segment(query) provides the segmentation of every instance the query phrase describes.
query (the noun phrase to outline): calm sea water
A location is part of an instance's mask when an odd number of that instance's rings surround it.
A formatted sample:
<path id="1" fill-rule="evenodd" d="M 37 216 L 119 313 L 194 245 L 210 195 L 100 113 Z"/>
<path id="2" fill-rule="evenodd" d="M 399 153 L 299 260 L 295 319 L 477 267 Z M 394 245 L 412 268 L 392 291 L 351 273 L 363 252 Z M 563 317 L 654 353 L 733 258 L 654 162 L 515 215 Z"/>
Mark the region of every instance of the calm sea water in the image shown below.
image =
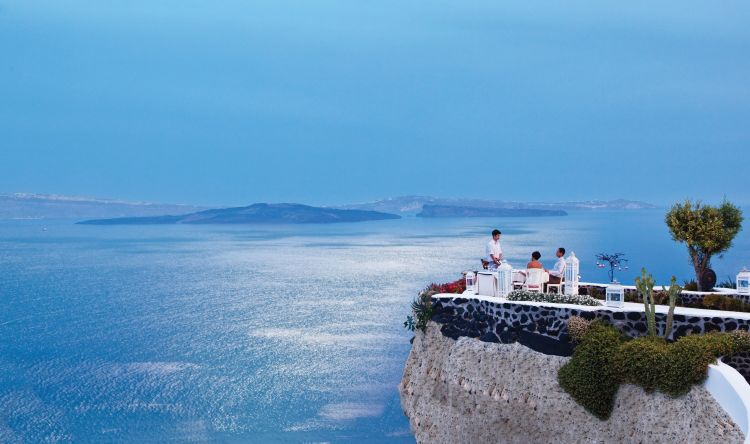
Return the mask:
<path id="1" fill-rule="evenodd" d="M 414 442 L 399 403 L 397 388 L 412 336 L 401 327 L 413 296 L 429 282 L 454 280 L 463 269 L 475 269 L 492 227 L 503 230 L 502 246 L 513 264 L 524 264 L 532 250 L 541 250 L 543 263 L 551 267 L 554 250 L 560 244 L 580 256 L 584 280 L 605 281 L 606 274 L 594 266 L 594 253 L 624 251 L 631 260 L 630 270 L 618 276 L 629 283 L 639 267 L 646 266 L 664 284 L 672 273 L 683 279 L 691 276 L 684 247 L 671 242 L 663 222 L 663 211 L 583 212 L 560 218 L 405 220 L 342 225 L 257 227 L 247 226 L 77 226 L 68 221 L 0 221 L 0 442 L 203 442 Z M 743 231 L 728 254 L 714 263 L 720 280 L 750 263 L 750 233 Z"/>

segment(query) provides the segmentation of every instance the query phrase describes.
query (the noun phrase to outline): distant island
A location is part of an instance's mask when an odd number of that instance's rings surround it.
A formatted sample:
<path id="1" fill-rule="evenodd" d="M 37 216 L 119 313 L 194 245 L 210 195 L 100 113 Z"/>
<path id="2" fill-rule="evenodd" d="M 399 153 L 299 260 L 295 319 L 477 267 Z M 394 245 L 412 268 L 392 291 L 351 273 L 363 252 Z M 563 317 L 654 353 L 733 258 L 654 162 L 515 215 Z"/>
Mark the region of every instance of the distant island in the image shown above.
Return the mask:
<path id="1" fill-rule="evenodd" d="M 148 217 L 132 217 L 86 220 L 77 223 L 92 225 L 153 225 L 176 224 L 272 224 L 276 223 L 299 224 L 320 224 L 400 219 L 401 216 L 382 212 L 362 210 L 350 210 L 316 207 L 298 204 L 281 203 L 277 204 L 257 203 L 250 206 L 208 210 L 182 215 L 172 215 Z"/>
<path id="2" fill-rule="evenodd" d="M 657 208 L 656 206 L 645 202 L 621 199 L 608 201 L 596 200 L 561 202 L 523 202 L 466 198 L 447 198 L 413 195 L 408 195 L 384 199 L 365 203 L 340 205 L 335 208 L 379 211 L 407 216 L 412 216 L 422 212 L 426 205 L 475 208 L 524 209 L 557 210 L 636 210 Z"/>
<path id="3" fill-rule="evenodd" d="M 165 204 L 123 200 L 49 194 L 25 193 L 0 193 L 0 219 L 66 219 L 105 218 L 147 216 L 157 216 L 167 214 L 186 214 L 206 209 L 208 207 L 174 204 Z"/>
<path id="4" fill-rule="evenodd" d="M 230 205 L 215 205 L 203 206 L 108 199 L 50 194 L 24 193 L 0 193 L 0 220 L 53 219 L 93 220 L 139 218 L 148 217 L 153 219 L 149 222 L 139 221 L 137 223 L 163 224 L 168 223 L 200 223 L 184 221 L 191 220 L 188 216 L 211 209 L 226 208 L 217 211 L 231 210 Z M 444 213 L 453 212 L 457 218 L 462 210 L 466 217 L 478 213 L 486 214 L 487 209 L 497 209 L 518 210 L 511 212 L 500 211 L 492 214 L 505 216 L 516 215 L 548 215 L 534 211 L 527 213 L 519 210 L 550 210 L 554 211 L 607 210 L 636 210 L 658 208 L 650 203 L 622 199 L 607 201 L 596 200 L 561 202 L 524 202 L 467 198 L 447 198 L 413 195 L 406 195 L 364 203 L 333 205 L 317 208 L 321 211 L 342 210 L 352 210 L 372 212 L 411 217 L 423 212 L 422 217 L 438 217 L 431 215 L 436 209 L 424 211 L 425 206 L 453 207 L 453 210 L 440 210 Z M 330 220 L 335 221 L 338 215 L 334 212 L 328 214 Z M 366 220 L 371 220 L 368 212 L 360 215 Z M 472 211 L 454 209 L 456 208 L 473 209 Z M 306 217 L 315 220 L 308 212 Z M 121 221 L 117 223 L 136 223 Z M 175 216 L 186 216 L 181 219 Z"/>
<path id="5" fill-rule="evenodd" d="M 460 217 L 538 217 L 561 216 L 565 216 L 569 213 L 563 210 L 532 209 L 516 208 L 495 208 L 454 206 L 446 205 L 424 205 L 421 212 L 415 215 L 418 217 L 429 218 Z"/>

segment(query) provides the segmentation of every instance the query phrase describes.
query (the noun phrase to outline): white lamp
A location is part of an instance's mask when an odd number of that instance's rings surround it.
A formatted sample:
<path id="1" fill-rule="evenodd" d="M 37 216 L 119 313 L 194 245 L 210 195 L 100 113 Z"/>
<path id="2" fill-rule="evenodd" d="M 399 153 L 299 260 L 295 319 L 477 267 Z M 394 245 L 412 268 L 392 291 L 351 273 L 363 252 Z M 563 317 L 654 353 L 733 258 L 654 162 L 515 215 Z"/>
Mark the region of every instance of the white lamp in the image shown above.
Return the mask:
<path id="1" fill-rule="evenodd" d="M 622 308 L 624 305 L 624 287 L 622 286 L 615 280 L 613 283 L 608 285 L 606 289 L 606 305 L 611 307 L 615 307 Z"/>
<path id="2" fill-rule="evenodd" d="M 565 262 L 566 264 L 564 275 L 564 290 L 566 295 L 578 295 L 578 291 L 580 263 L 572 250 Z"/>
<path id="3" fill-rule="evenodd" d="M 750 294 L 750 271 L 747 270 L 747 268 L 743 267 L 743 270 L 737 275 L 736 280 L 737 294 Z"/>
<path id="4" fill-rule="evenodd" d="M 472 271 L 467 271 L 465 277 L 466 288 L 466 292 L 472 294 L 476 294 L 477 287 L 476 284 L 476 276 L 474 272 Z"/>
<path id="5" fill-rule="evenodd" d="M 512 267 L 506 262 L 504 262 L 497 268 L 498 278 L 498 290 L 499 296 L 504 297 L 513 291 L 512 275 L 513 273 Z"/>

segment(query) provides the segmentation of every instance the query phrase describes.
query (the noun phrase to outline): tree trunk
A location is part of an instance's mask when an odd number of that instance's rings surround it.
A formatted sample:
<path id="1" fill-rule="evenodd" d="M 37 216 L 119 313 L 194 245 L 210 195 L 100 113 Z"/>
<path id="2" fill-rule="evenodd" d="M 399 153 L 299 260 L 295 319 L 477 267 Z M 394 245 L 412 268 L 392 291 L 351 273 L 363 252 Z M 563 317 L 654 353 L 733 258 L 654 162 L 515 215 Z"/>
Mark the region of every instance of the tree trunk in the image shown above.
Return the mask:
<path id="1" fill-rule="evenodd" d="M 702 291 L 702 286 L 701 279 L 703 272 L 705 269 L 703 266 L 701 261 L 698 256 L 698 252 L 692 249 L 693 248 L 688 248 L 691 259 L 694 269 L 696 277 L 696 281 L 697 285 L 699 291 Z"/>
<path id="2" fill-rule="evenodd" d="M 695 268 L 696 274 L 697 275 L 698 289 L 700 291 L 711 291 L 713 288 L 707 288 L 706 284 L 703 279 L 705 273 L 710 267 L 711 252 L 702 252 L 696 259 L 697 264 Z"/>
<path id="3" fill-rule="evenodd" d="M 695 271 L 696 277 L 697 287 L 698 291 L 703 291 L 703 286 L 701 280 L 702 275 L 704 270 L 700 264 L 697 264 L 693 266 Z"/>

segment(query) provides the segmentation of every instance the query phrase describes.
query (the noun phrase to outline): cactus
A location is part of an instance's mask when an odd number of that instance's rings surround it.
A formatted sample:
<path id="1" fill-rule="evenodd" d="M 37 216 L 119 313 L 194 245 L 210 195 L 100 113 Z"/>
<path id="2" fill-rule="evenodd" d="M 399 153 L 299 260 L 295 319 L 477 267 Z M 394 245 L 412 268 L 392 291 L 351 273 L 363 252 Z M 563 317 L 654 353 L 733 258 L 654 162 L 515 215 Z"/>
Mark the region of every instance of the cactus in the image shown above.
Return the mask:
<path id="1" fill-rule="evenodd" d="M 645 267 L 642 269 L 642 273 L 641 277 L 636 277 L 635 284 L 643 299 L 647 323 L 648 333 L 650 337 L 656 337 L 655 304 L 653 293 L 653 289 L 655 282 L 651 274 L 647 275 Z"/>
<path id="2" fill-rule="evenodd" d="M 677 299 L 678 296 L 681 292 L 683 288 L 676 283 L 676 277 L 672 275 L 668 293 L 669 303 L 669 307 L 664 335 L 664 338 L 667 339 L 671 333 L 672 329 L 674 312 Z"/>

